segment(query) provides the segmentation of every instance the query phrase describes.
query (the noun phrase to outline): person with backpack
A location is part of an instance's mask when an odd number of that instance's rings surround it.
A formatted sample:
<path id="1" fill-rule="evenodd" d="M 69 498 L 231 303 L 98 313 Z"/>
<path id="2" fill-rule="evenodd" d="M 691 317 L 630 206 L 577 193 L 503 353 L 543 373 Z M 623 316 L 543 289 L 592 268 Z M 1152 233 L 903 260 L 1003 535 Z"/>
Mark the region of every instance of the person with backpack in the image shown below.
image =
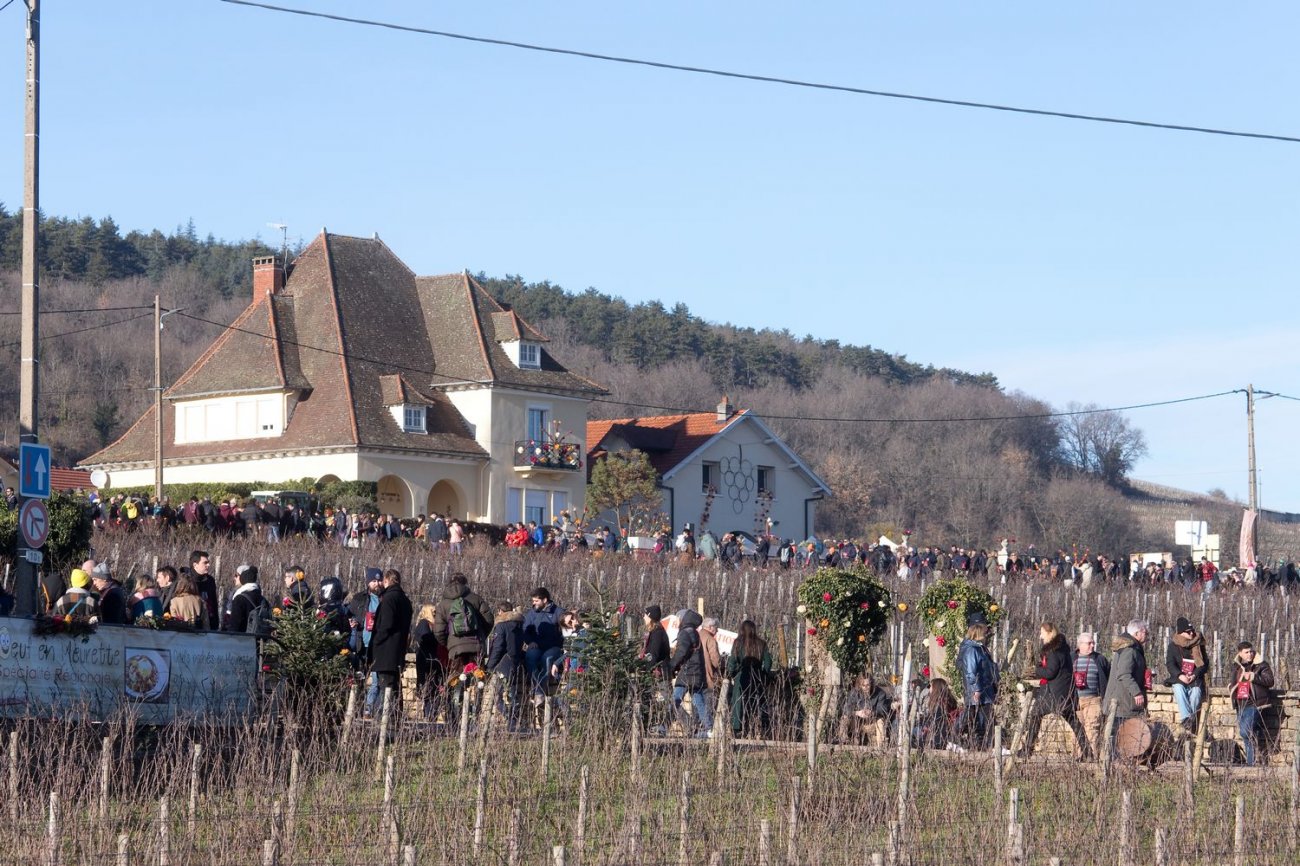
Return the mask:
<path id="1" fill-rule="evenodd" d="M 270 630 L 271 610 L 263 595 L 258 580 L 258 570 L 256 566 L 241 564 L 236 570 L 233 580 L 235 588 L 225 606 L 223 631 L 235 633 L 252 633 L 267 636 Z"/>
<path id="2" fill-rule="evenodd" d="M 438 641 L 446 648 L 449 672 L 460 672 L 468 663 L 477 663 L 483 653 L 483 646 L 488 634 L 493 618 L 491 611 L 479 595 L 470 590 L 467 577 L 462 572 L 454 572 L 444 590 L 442 598 L 435 608 L 434 634 Z"/>
<path id="3" fill-rule="evenodd" d="M 98 598 L 89 588 L 90 578 L 87 572 L 77 567 L 70 572 L 70 587 L 54 604 L 54 613 L 58 615 L 71 616 L 87 619 L 98 616 Z"/>
<path id="4" fill-rule="evenodd" d="M 670 669 L 676 676 L 673 694 L 673 705 L 686 737 L 692 736 L 692 720 L 682 709 L 681 704 L 686 694 L 690 693 L 694 711 L 694 722 L 700 726 L 696 736 L 703 738 L 711 736 L 712 716 L 705 695 L 707 685 L 702 644 L 697 630 L 703 621 L 699 613 L 693 610 L 684 610 L 679 618 L 679 629 L 677 633 L 676 650 L 670 662 Z"/>

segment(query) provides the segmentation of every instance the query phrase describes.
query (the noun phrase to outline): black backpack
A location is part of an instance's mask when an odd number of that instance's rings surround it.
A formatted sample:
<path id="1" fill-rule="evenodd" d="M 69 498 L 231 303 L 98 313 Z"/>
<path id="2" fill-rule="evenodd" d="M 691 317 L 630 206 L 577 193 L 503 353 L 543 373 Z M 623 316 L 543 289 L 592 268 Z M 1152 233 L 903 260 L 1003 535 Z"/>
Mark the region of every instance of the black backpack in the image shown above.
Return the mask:
<path id="1" fill-rule="evenodd" d="M 269 637 L 273 630 L 273 622 L 274 618 L 272 606 L 263 598 L 260 603 L 250 610 L 245 629 L 246 633 L 256 635 L 260 637 Z"/>

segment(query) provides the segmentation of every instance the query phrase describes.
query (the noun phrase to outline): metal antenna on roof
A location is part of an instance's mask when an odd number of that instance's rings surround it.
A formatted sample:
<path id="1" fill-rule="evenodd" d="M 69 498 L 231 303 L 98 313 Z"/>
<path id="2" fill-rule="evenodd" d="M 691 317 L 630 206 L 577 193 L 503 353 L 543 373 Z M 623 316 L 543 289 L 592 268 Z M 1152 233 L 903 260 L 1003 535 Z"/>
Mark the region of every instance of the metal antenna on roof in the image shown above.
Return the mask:
<path id="1" fill-rule="evenodd" d="M 287 258 L 287 231 L 288 225 L 280 223 L 267 223 L 267 226 L 280 230 L 282 234 L 282 267 L 287 270 L 288 263 Z"/>

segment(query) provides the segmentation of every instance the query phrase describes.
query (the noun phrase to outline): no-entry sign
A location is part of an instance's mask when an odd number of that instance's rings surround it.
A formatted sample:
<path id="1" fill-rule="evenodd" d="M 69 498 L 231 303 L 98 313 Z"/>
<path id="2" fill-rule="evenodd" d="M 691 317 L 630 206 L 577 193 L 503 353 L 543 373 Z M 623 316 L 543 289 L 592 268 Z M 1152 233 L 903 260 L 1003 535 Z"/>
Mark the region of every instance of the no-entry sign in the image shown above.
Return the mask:
<path id="1" fill-rule="evenodd" d="M 30 499 L 25 502 L 20 510 L 19 525 L 24 540 L 29 548 L 37 549 L 44 545 L 47 539 L 49 531 L 49 520 L 48 513 L 44 500 Z"/>

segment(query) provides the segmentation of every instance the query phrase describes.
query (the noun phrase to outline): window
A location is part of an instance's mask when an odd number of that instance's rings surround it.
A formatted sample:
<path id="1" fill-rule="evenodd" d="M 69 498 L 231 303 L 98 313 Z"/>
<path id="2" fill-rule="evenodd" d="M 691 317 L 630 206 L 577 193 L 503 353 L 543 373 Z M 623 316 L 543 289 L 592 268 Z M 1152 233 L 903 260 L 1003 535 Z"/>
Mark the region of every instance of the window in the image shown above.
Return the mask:
<path id="1" fill-rule="evenodd" d="M 526 490 L 524 502 L 524 521 L 535 521 L 539 525 L 546 524 L 546 512 L 549 496 L 548 491 L 536 490 Z"/>
<path id="2" fill-rule="evenodd" d="M 518 366 L 522 368 L 540 368 L 540 347 L 537 343 L 520 342 L 519 347 L 519 359 Z"/>
<path id="3" fill-rule="evenodd" d="M 718 490 L 720 479 L 720 464 L 716 462 L 704 462 L 702 465 L 702 491 L 707 493 L 711 490 L 715 492 Z"/>
<path id="4" fill-rule="evenodd" d="M 549 410 L 541 407 L 529 407 L 527 411 L 527 439 L 538 442 L 546 440 L 548 430 Z"/>
<path id="5" fill-rule="evenodd" d="M 425 432 L 426 428 L 426 407 L 422 406 L 405 405 L 403 413 L 403 430 L 406 432 Z"/>
<path id="6" fill-rule="evenodd" d="M 759 493 L 774 494 L 775 469 L 771 467 L 764 467 L 760 466 L 756 468 L 757 474 L 757 489 Z"/>
<path id="7" fill-rule="evenodd" d="M 279 436 L 284 423 L 284 396 L 277 394 L 229 397 L 176 403 L 176 422 L 175 439 L 176 443 L 219 441 Z"/>

